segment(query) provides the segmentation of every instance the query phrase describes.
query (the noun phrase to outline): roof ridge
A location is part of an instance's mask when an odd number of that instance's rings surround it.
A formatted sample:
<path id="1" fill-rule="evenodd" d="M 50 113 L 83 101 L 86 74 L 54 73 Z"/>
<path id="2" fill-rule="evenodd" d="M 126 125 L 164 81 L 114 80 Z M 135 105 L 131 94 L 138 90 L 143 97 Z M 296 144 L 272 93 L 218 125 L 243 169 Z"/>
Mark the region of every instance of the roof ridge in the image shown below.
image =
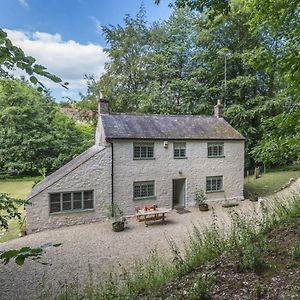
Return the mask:
<path id="1" fill-rule="evenodd" d="M 105 116 L 114 115 L 119 115 L 136 116 L 150 117 L 153 116 L 170 117 L 195 117 L 212 118 L 216 118 L 215 116 L 211 115 L 212 116 L 206 115 L 195 115 L 189 114 L 183 115 L 169 114 L 171 115 L 165 114 L 155 114 L 137 113 L 122 113 L 112 112 L 114 113 L 105 114 L 101 114 Z M 224 118 L 220 118 L 218 119 L 222 119 Z"/>

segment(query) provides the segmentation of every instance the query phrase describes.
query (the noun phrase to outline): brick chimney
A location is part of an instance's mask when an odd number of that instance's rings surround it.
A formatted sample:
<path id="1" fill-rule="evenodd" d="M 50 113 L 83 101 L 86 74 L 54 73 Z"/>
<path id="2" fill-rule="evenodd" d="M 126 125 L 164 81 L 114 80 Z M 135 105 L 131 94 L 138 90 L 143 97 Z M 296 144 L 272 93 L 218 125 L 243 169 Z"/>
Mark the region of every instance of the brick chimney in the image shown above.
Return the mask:
<path id="1" fill-rule="evenodd" d="M 223 116 L 223 105 L 221 104 L 221 100 L 218 100 L 217 103 L 218 104 L 214 106 L 214 116 L 218 118 L 222 118 Z"/>
<path id="2" fill-rule="evenodd" d="M 105 99 L 102 91 L 100 91 L 98 103 L 98 112 L 99 116 L 101 114 L 107 114 L 109 113 L 108 108 L 108 101 Z"/>

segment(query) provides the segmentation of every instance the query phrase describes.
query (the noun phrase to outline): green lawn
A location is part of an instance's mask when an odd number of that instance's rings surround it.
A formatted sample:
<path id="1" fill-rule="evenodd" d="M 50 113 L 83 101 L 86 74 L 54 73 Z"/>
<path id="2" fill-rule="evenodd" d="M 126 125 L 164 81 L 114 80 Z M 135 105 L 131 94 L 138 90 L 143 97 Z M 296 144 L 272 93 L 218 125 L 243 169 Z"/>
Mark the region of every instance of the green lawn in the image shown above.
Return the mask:
<path id="1" fill-rule="evenodd" d="M 245 186 L 244 184 L 245 195 L 246 199 L 251 194 L 256 193 L 257 195 L 262 197 L 267 196 L 274 194 L 274 192 L 279 190 L 284 185 L 289 182 L 290 178 L 298 179 L 300 176 L 300 170 L 292 171 L 281 171 L 275 170 L 277 171 L 271 172 L 263 173 L 261 177 L 257 179 L 255 179 L 251 176 L 245 178 Z"/>
<path id="2" fill-rule="evenodd" d="M 22 199 L 26 199 L 37 177 L 24 177 L 26 178 L 10 179 L 4 180 L 0 180 L 0 192 L 2 193 L 6 193 L 15 198 Z M 13 239 L 17 238 L 20 232 L 19 228 L 19 224 L 17 220 L 12 220 L 10 223 L 8 231 L 4 233 L 5 234 L 0 236 L 0 242 L 4 242 Z M 24 208 L 22 207 L 21 206 L 20 211 L 21 211 L 23 216 L 25 216 Z"/>

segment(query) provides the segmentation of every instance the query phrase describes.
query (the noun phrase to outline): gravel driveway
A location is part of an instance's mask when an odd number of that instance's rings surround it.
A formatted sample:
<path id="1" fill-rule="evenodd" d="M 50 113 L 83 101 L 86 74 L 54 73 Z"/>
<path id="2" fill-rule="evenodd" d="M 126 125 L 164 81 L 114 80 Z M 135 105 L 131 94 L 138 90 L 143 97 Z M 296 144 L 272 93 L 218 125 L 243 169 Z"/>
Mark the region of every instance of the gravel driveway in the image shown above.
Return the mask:
<path id="1" fill-rule="evenodd" d="M 82 284 L 90 275 L 97 279 L 111 271 L 117 272 L 121 269 L 120 265 L 128 268 L 138 259 L 146 258 L 152 248 L 156 248 L 160 253 L 168 258 L 171 254 L 166 237 L 172 237 L 179 247 L 183 247 L 184 242 L 188 240 L 188 235 L 192 230 L 194 224 L 200 228 L 211 225 L 212 219 L 212 211 L 202 212 L 196 209 L 190 209 L 191 213 L 179 214 L 175 211 L 168 214 L 166 224 L 156 223 L 147 227 L 142 223 L 138 223 L 135 218 L 130 219 L 126 231 L 118 233 L 112 232 L 110 221 L 66 227 L 58 229 L 45 231 L 0 244 L 0 251 L 19 248 L 25 246 L 37 247 L 47 242 L 62 243 L 60 247 L 49 247 L 42 260 L 52 265 L 43 265 L 35 261 L 27 260 L 23 266 L 19 266 L 12 262 L 5 266 L 1 265 L 0 280 L 0 299 L 29 299 L 42 298 L 42 291 L 52 290 L 63 283 L 73 281 L 77 278 Z M 220 204 L 214 204 L 214 208 L 219 222 L 224 226 L 229 223 L 228 209 L 222 208 Z M 258 204 L 243 200 L 236 209 L 243 212 L 252 213 Z M 299 179 L 294 185 L 300 186 Z"/>

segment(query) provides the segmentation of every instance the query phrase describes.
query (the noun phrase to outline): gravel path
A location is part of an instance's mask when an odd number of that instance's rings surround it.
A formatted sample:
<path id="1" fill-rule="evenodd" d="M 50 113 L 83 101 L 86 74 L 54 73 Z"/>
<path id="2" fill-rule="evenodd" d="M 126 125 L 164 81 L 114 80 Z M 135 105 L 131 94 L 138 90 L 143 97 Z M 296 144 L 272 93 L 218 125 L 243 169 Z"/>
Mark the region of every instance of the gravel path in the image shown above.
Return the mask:
<path id="1" fill-rule="evenodd" d="M 171 254 L 166 237 L 171 237 L 182 248 L 194 224 L 200 228 L 211 225 L 212 217 L 211 212 L 200 212 L 194 208 L 191 213 L 179 214 L 175 211 L 171 212 L 167 217 L 167 221 L 164 226 L 159 222 L 145 227 L 143 223 L 138 223 L 134 218 L 130 219 L 126 231 L 118 233 L 112 232 L 110 221 L 68 227 L 36 233 L 25 237 L 0 244 L 0 251 L 20 248 L 24 246 L 38 247 L 47 242 L 62 243 L 60 247 L 49 247 L 42 260 L 52 265 L 43 265 L 35 261 L 27 260 L 23 266 L 19 266 L 12 262 L 5 266 L 1 265 L 0 280 L 0 299 L 24 299 L 47 298 L 42 296 L 42 291 L 52 291 L 63 283 L 78 280 L 83 283 L 90 275 L 96 279 L 111 271 L 117 272 L 121 270 L 120 265 L 128 268 L 138 259 L 146 259 L 151 249 L 156 248 L 158 252 L 168 258 Z M 230 219 L 226 209 L 222 208 L 220 204 L 215 204 L 214 208 L 219 222 L 224 226 L 229 223 Z M 236 209 L 245 213 L 253 213 L 258 204 L 243 200 Z M 285 196 L 290 192 L 300 190 L 300 178 L 293 186 L 279 193 Z"/>

